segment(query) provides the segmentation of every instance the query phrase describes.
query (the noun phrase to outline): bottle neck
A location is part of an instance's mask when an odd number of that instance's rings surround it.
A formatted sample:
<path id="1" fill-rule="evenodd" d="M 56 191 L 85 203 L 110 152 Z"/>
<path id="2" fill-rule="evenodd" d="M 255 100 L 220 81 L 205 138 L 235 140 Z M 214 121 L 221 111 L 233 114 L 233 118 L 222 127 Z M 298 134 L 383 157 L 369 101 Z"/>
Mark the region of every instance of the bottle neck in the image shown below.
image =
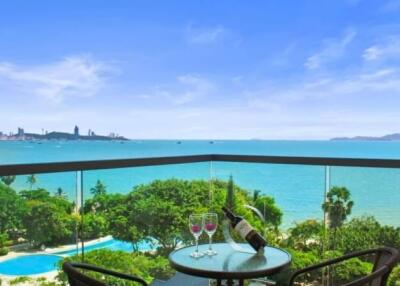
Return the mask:
<path id="1" fill-rule="evenodd" d="M 232 221 L 235 221 L 236 219 L 236 217 L 230 210 L 225 207 L 222 208 L 222 209 L 227 217 Z"/>

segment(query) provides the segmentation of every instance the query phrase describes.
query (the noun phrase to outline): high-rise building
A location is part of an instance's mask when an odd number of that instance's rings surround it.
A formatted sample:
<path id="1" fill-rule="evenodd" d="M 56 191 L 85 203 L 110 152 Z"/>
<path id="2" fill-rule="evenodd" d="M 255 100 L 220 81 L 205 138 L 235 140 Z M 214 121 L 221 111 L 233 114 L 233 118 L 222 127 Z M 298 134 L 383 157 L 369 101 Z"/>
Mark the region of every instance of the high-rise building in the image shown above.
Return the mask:
<path id="1" fill-rule="evenodd" d="M 24 135 L 24 129 L 19 127 L 18 128 L 17 136 L 19 137 L 23 137 Z"/>
<path id="2" fill-rule="evenodd" d="M 79 127 L 76 125 L 74 129 L 74 135 L 77 139 L 79 136 Z"/>

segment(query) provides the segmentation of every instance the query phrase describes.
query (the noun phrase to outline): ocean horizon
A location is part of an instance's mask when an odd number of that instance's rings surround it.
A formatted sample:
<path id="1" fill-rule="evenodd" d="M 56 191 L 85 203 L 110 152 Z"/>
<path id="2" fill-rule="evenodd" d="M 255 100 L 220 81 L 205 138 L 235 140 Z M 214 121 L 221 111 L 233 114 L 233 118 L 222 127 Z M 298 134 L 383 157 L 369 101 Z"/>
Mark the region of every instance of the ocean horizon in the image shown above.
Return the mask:
<path id="1" fill-rule="evenodd" d="M 330 157 L 400 159 L 400 141 L 360 141 L 286 140 L 132 140 L 123 142 L 114 141 L 0 141 L 0 164 L 14 164 L 131 158 L 207 154 L 230 154 L 255 155 Z M 324 199 L 325 185 L 325 166 L 317 166 L 212 162 L 199 163 L 89 171 L 83 172 L 84 192 L 85 199 L 90 197 L 90 189 L 99 178 L 107 187 L 109 193 L 129 193 L 136 185 L 148 183 L 156 179 L 218 179 L 227 180 L 231 174 L 235 183 L 251 192 L 257 190 L 274 198 L 284 214 L 282 227 L 287 228 L 300 221 L 311 218 L 323 219 L 321 205 Z M 373 215 L 383 224 L 400 226 L 400 170 L 392 169 L 343 167 L 330 167 L 330 186 L 346 186 L 351 192 L 354 205 L 352 216 Z M 43 174 L 37 175 L 37 182 L 35 188 L 44 188 L 53 193 L 61 187 L 72 201 L 76 196 L 76 172 L 66 172 L 65 173 Z M 17 190 L 29 189 L 25 176 L 19 176 L 12 186 Z"/>

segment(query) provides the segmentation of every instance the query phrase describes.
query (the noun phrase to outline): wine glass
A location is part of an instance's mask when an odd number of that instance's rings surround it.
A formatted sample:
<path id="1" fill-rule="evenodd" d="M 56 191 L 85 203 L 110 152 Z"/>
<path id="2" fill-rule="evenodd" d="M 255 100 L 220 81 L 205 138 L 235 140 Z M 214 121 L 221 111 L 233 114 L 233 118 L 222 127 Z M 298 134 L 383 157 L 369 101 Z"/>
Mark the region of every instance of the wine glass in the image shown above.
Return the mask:
<path id="1" fill-rule="evenodd" d="M 196 244 L 196 248 L 195 252 L 191 253 L 190 256 L 196 258 L 202 257 L 204 254 L 199 252 L 198 249 L 198 240 L 203 231 L 204 225 L 204 219 L 203 215 L 194 214 L 189 216 L 189 227 L 190 231 L 194 237 L 195 239 Z"/>
<path id="2" fill-rule="evenodd" d="M 204 214 L 204 228 L 209 237 L 209 246 L 208 250 L 205 251 L 205 255 L 206 254 L 210 256 L 215 255 L 218 253 L 216 251 L 212 249 L 212 237 L 214 234 L 217 228 L 218 221 L 218 217 L 216 213 L 208 213 Z"/>

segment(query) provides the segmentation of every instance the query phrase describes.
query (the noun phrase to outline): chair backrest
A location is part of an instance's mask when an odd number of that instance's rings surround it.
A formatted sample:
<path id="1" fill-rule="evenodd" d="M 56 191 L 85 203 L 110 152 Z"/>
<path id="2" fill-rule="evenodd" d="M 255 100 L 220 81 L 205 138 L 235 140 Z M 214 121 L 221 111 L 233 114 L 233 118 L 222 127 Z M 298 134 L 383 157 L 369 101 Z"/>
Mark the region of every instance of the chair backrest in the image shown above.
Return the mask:
<path id="1" fill-rule="evenodd" d="M 374 265 L 371 273 L 368 275 L 346 284 L 343 286 L 361 286 L 365 285 L 374 286 L 385 286 L 388 278 L 392 270 L 398 262 L 400 258 L 400 253 L 397 249 L 390 247 L 382 247 L 370 251 L 371 254 L 375 254 L 374 261 Z"/>
<path id="2" fill-rule="evenodd" d="M 291 277 L 290 280 L 289 285 L 294 285 L 296 279 L 299 275 L 303 275 L 312 271 L 340 263 L 349 259 L 360 257 L 368 255 L 374 255 L 374 265 L 372 271 L 367 275 L 342 285 L 343 286 L 385 286 L 388 278 L 392 270 L 400 260 L 400 254 L 399 250 L 394 248 L 388 247 L 383 247 L 379 248 L 359 251 L 347 254 L 341 257 L 336 258 L 318 263 L 296 271 Z"/>
<path id="3" fill-rule="evenodd" d="M 106 284 L 102 282 L 88 276 L 84 274 L 73 266 L 73 264 L 67 262 L 63 264 L 63 270 L 67 276 L 70 286 L 107 286 Z"/>
<path id="4" fill-rule="evenodd" d="M 400 254 L 398 250 L 394 248 L 384 247 L 385 248 L 380 248 L 376 251 L 374 264 L 373 269 L 371 274 L 375 273 L 381 269 L 387 269 L 387 272 L 380 276 L 372 280 L 370 286 L 381 286 L 386 285 L 387 280 L 392 270 L 396 265 L 398 262 L 400 258 Z"/>

